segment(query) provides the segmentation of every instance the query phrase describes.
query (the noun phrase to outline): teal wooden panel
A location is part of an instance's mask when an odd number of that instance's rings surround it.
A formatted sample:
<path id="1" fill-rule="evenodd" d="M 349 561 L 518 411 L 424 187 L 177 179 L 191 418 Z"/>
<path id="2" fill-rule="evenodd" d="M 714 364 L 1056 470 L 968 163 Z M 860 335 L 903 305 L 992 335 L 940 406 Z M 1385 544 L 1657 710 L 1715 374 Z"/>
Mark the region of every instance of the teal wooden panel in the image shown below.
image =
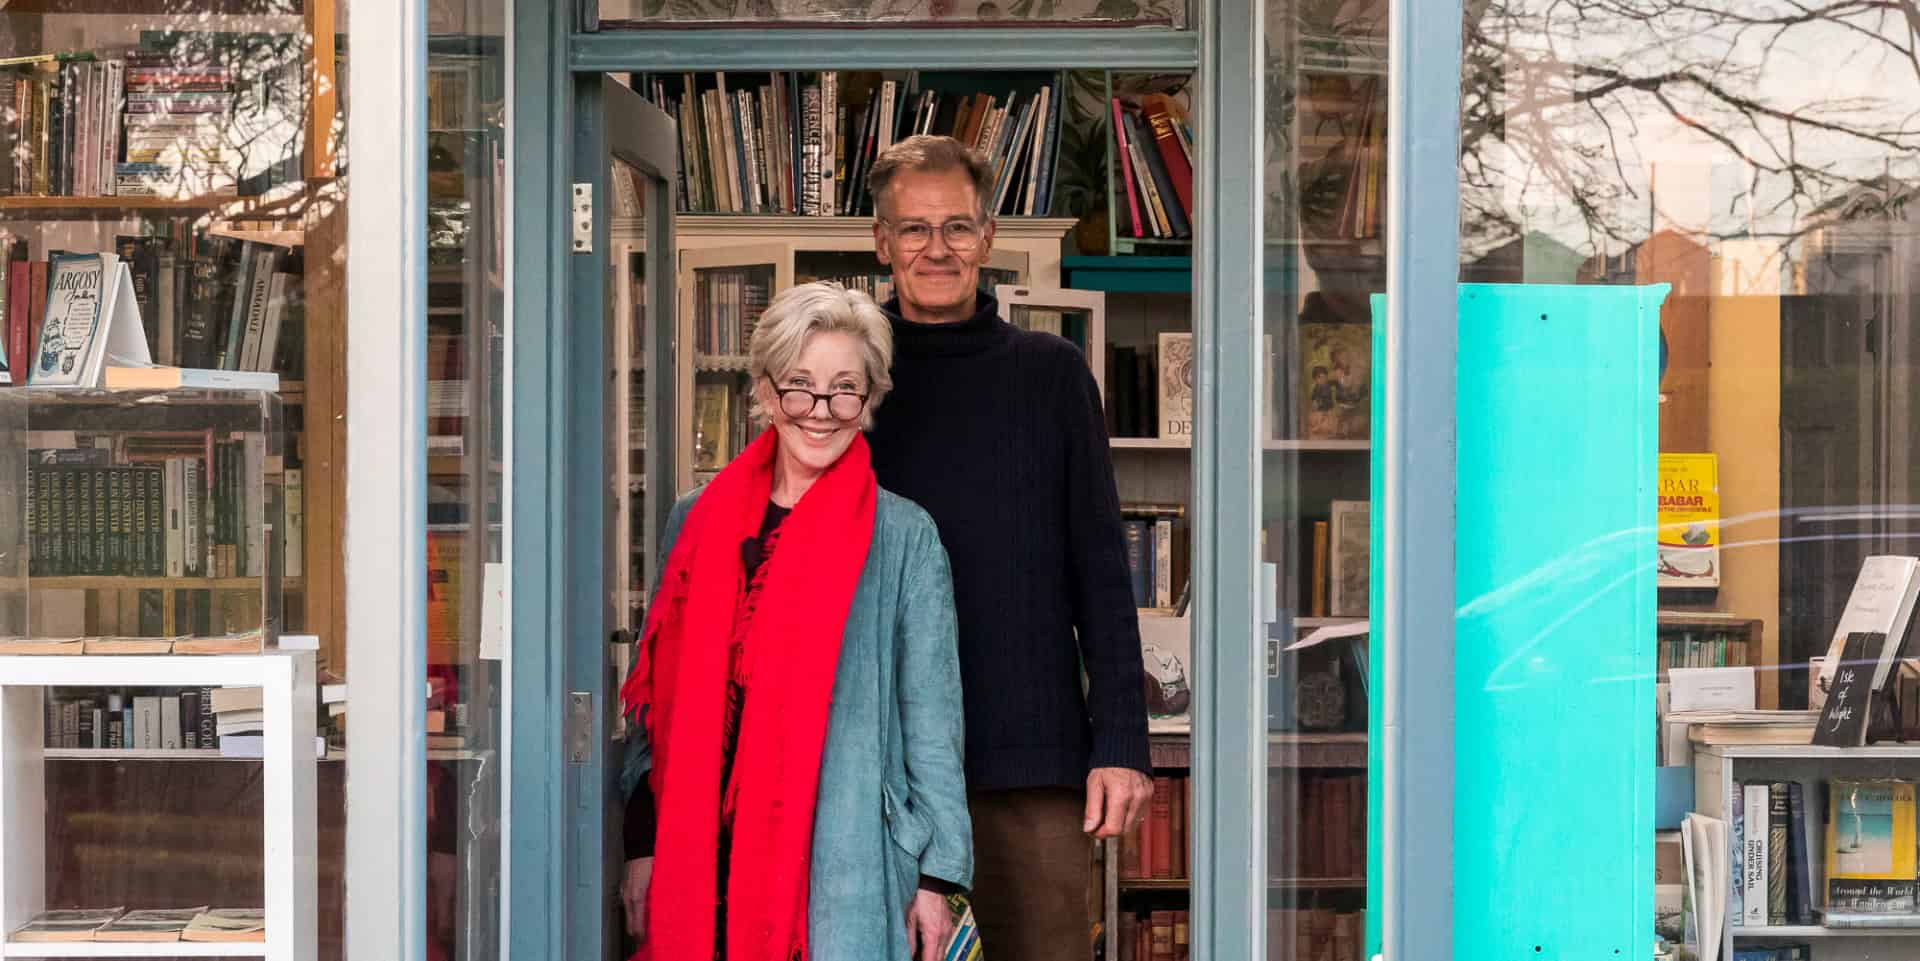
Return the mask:
<path id="1" fill-rule="evenodd" d="M 1654 806 L 1654 495 L 1657 442 L 1657 314 L 1667 286 L 1460 285 L 1458 322 L 1455 671 L 1454 956 L 1461 958 L 1627 958 L 1643 954 L 1650 937 Z M 1370 906 L 1377 906 L 1381 872 L 1379 843 L 1370 837 Z M 1374 297 L 1376 365 L 1385 350 L 1384 297 Z M 1369 824 L 1380 824 L 1378 754 L 1373 759 Z M 1375 471 L 1384 455 L 1376 418 Z M 1375 510 L 1375 537 L 1391 536 Z"/>

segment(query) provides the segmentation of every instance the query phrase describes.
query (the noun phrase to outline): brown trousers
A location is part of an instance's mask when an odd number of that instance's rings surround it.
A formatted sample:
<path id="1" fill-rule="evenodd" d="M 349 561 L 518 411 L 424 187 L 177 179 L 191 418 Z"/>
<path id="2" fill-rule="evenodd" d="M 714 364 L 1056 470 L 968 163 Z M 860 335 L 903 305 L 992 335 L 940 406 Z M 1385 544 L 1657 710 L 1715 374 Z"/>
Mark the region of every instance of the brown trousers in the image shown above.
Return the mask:
<path id="1" fill-rule="evenodd" d="M 1089 903 L 1094 842 L 1082 832 L 1085 792 L 1061 787 L 1013 790 L 969 792 L 974 836 L 975 864 L 972 904 L 980 934 L 984 961 L 1086 961 L 1093 956 Z"/>

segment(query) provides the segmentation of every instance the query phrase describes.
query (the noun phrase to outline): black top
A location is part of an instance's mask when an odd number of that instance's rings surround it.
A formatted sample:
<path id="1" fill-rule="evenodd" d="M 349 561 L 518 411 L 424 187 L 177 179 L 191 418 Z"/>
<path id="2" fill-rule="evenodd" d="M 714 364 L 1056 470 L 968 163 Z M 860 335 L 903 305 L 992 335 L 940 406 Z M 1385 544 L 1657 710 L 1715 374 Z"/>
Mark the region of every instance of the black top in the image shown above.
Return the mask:
<path id="1" fill-rule="evenodd" d="M 1019 329 L 1000 320 L 995 299 L 982 290 L 976 314 L 962 323 L 916 324 L 899 316 L 897 299 L 886 304 L 895 335 L 894 388 L 878 409 L 870 443 L 879 484 L 922 505 L 935 520 L 951 560 L 964 691 L 967 781 L 971 790 L 1083 785 L 1091 767 L 1121 767 L 1150 772 L 1138 620 L 1124 552 L 1121 519 L 1101 402 L 1085 355 L 1063 338 Z"/>

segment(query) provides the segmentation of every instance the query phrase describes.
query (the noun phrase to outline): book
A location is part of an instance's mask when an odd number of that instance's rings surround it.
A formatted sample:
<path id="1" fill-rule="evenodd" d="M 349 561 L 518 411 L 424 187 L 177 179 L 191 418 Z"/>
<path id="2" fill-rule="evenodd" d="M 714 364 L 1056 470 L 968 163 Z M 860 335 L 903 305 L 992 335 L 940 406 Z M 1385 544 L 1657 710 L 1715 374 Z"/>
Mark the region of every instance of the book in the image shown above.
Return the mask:
<path id="1" fill-rule="evenodd" d="M 1848 634 L 1841 656 L 1841 664 L 1833 675 L 1812 740 L 1815 744 L 1838 747 L 1858 747 L 1866 744 L 1871 718 L 1877 705 L 1876 692 L 1870 681 L 1881 654 L 1890 642 L 1886 635 L 1871 631 L 1856 631 Z"/>
<path id="2" fill-rule="evenodd" d="M 104 942 L 171 942 L 180 940 L 181 934 L 195 917 L 206 910 L 205 906 L 195 908 L 129 911 L 94 931 L 92 940 Z"/>
<path id="3" fill-rule="evenodd" d="M 174 638 L 110 637 L 98 637 L 85 639 L 84 653 L 88 655 L 164 655 L 172 652 L 174 642 Z"/>
<path id="4" fill-rule="evenodd" d="M 1912 913 L 1916 911 L 1915 783 L 1907 780 L 1833 778 L 1829 783 L 1829 815 L 1826 827 L 1826 906 L 1829 912 L 1888 913 Z"/>
<path id="5" fill-rule="evenodd" d="M 1302 420 L 1299 438 L 1307 440 L 1367 440 L 1370 436 L 1370 374 L 1371 328 L 1366 324 L 1310 323 L 1299 325 L 1299 355 L 1301 362 L 1298 397 Z"/>
<path id="6" fill-rule="evenodd" d="M 265 940 L 265 912 L 261 909 L 213 909 L 197 913 L 181 932 L 180 940 L 190 942 L 260 942 Z"/>
<path id="7" fill-rule="evenodd" d="M 175 640 L 172 653 L 186 655 L 258 654 L 262 645 L 262 632 L 253 630 L 212 637 L 186 637 Z"/>
<path id="8" fill-rule="evenodd" d="M 1769 804 L 1768 812 L 1767 871 L 1767 923 L 1771 925 L 1784 925 L 1788 923 L 1788 904 L 1790 847 L 1789 842 L 1791 820 L 1787 783 L 1773 782 L 1767 785 Z"/>
<path id="9" fill-rule="evenodd" d="M 1151 608 L 1153 604 L 1153 555 L 1151 526 L 1148 521 L 1141 519 L 1123 519 L 1122 526 L 1123 544 L 1134 601 L 1136 608 Z"/>
<path id="10" fill-rule="evenodd" d="M 1720 586 L 1720 501 L 1717 480 L 1717 456 L 1713 454 L 1663 453 L 1659 455 L 1657 497 L 1657 588 L 1716 588 Z"/>
<path id="11" fill-rule="evenodd" d="M 1810 858 L 1812 848 L 1806 806 L 1804 786 L 1800 781 L 1787 782 L 1789 809 L 1788 862 L 1792 871 L 1788 881 L 1788 923 L 1799 925 L 1817 924 L 1812 893 L 1815 889 L 1812 864 Z"/>
<path id="12" fill-rule="evenodd" d="M 1162 439 L 1182 440 L 1191 443 L 1193 436 L 1194 365 L 1193 350 L 1193 336 L 1191 332 L 1161 332 L 1158 336 L 1158 437 Z"/>
<path id="13" fill-rule="evenodd" d="M 1766 926 L 1769 922 L 1769 841 L 1770 794 L 1767 784 L 1745 784 L 1744 789 L 1744 847 L 1739 865 L 1742 878 L 1743 926 Z"/>
<path id="14" fill-rule="evenodd" d="M 1368 501 L 1335 500 L 1331 502 L 1328 572 L 1328 614 L 1334 617 L 1368 617 L 1368 586 L 1370 571 L 1370 506 Z"/>
<path id="15" fill-rule="evenodd" d="M 1327 617 L 1328 582 L 1330 539 L 1330 522 L 1315 520 L 1312 525 L 1311 556 L 1309 569 L 1311 579 L 1309 612 L 1312 617 Z"/>
<path id="16" fill-rule="evenodd" d="M 1826 657 L 1817 680 L 1821 689 L 1830 689 L 1835 670 L 1842 661 L 1848 634 L 1855 632 L 1878 632 L 1890 640 L 1873 675 L 1871 688 L 1878 691 L 1884 687 L 1891 661 L 1906 632 L 1920 588 L 1920 558 L 1910 556 L 1876 555 L 1864 559 L 1847 603 L 1831 637 Z"/>
<path id="17" fill-rule="evenodd" d="M 94 940 L 95 933 L 121 915 L 125 908 L 116 907 L 101 909 L 78 909 L 46 911 L 37 915 L 9 935 L 8 941 L 36 943 L 78 942 Z"/>
<path id="18" fill-rule="evenodd" d="M 270 371 L 248 370 L 221 370 L 156 366 L 142 368 L 117 366 L 105 368 L 104 387 L 118 390 L 157 390 L 192 389 L 251 390 L 278 392 L 280 384 L 279 374 Z"/>
<path id="19" fill-rule="evenodd" d="M 85 638 L 8 638 L 0 640 L 0 655 L 67 656 L 76 655 L 84 653 Z"/>
<path id="20" fill-rule="evenodd" d="M 105 365 L 149 366 L 151 362 L 128 267 L 112 253 L 56 256 L 50 260 L 46 307 L 29 381 L 32 386 L 100 386 Z"/>

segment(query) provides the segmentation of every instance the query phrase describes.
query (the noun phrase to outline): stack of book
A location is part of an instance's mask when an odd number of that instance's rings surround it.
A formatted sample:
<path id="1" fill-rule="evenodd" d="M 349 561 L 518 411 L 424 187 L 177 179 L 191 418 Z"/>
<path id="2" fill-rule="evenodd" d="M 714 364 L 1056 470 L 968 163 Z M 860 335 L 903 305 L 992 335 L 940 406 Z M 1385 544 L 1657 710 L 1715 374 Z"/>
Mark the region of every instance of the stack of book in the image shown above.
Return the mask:
<path id="1" fill-rule="evenodd" d="M 1120 961 L 1186 961 L 1191 957 L 1190 944 L 1190 913 L 1186 910 L 1156 910 L 1145 914 L 1123 913 L 1119 919 L 1120 929 Z"/>
<path id="2" fill-rule="evenodd" d="M 265 436 L 258 432 L 204 431 L 125 436 L 98 446 L 29 450 L 29 573 L 38 576 L 261 577 L 267 565 Z"/>
<path id="3" fill-rule="evenodd" d="M 1116 233 L 1136 239 L 1191 239 L 1195 207 L 1193 190 L 1194 138 L 1185 107 L 1177 97 L 1164 93 L 1149 93 L 1130 98 L 1116 97 L 1110 100 L 1115 166 L 1115 189 L 1121 191 L 1126 202 L 1117 205 Z"/>
<path id="4" fill-rule="evenodd" d="M 217 735 L 217 744 L 223 757 L 259 758 L 264 756 L 265 743 L 264 700 L 262 688 L 215 688 L 209 696 L 208 704 Z"/>
<path id="5" fill-rule="evenodd" d="M 1134 829 L 1122 838 L 1120 849 L 1120 877 L 1124 880 L 1185 880 L 1189 874 L 1189 848 L 1188 815 L 1191 795 L 1188 778 L 1184 776 L 1155 776 L 1147 816 Z"/>
<path id="6" fill-rule="evenodd" d="M 1108 350 L 1106 382 L 1108 435 L 1118 438 L 1158 438 L 1160 434 L 1157 346 L 1150 344 L 1138 345 L 1115 345 Z"/>
<path id="7" fill-rule="evenodd" d="M 829 72 L 655 76 L 641 86 L 646 96 L 677 120 L 681 136 L 681 208 L 687 211 L 855 216 L 875 213 L 864 181 L 877 156 L 895 142 L 917 134 L 951 135 L 984 155 L 994 170 L 995 184 L 988 207 L 999 215 L 1044 216 L 1051 208 L 1065 85 L 1061 75 L 994 77 L 1011 85 L 1007 93 L 959 90 L 965 84 L 951 76 Z"/>
<path id="8" fill-rule="evenodd" d="M 230 371 L 273 371 L 296 376 L 302 368 L 305 303 L 301 249 L 188 231 L 182 227 L 165 236 L 119 236 L 112 253 L 128 264 L 150 355 L 156 364 Z M 45 316 L 52 258 L 71 252 L 51 249 L 45 259 L 32 259 L 24 239 L 0 244 L 0 275 L 6 280 L 0 296 L 0 324 L 13 384 L 23 383 Z"/>
<path id="9" fill-rule="evenodd" d="M 752 268 L 701 270 L 696 272 L 694 314 L 697 319 L 695 326 L 695 353 L 714 357 L 741 357 L 747 354 L 755 327 L 773 296 L 773 278 L 770 271 Z"/>
<path id="10" fill-rule="evenodd" d="M 115 193 L 125 196 L 228 196 L 238 192 L 236 151 L 228 146 L 225 130 L 233 102 L 231 69 L 217 64 L 178 65 L 165 51 L 137 51 L 129 54 L 125 63 L 125 156 L 116 168 Z"/>

